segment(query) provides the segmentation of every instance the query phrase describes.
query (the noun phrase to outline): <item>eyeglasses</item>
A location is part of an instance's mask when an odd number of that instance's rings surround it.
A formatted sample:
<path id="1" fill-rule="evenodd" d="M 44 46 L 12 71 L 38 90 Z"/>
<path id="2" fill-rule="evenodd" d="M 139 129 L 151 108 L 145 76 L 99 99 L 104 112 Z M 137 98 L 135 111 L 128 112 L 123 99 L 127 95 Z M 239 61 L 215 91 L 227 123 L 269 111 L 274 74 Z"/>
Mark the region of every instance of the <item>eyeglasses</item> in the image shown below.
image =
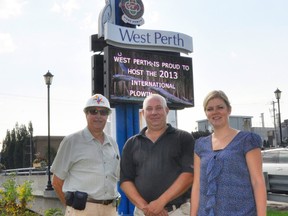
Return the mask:
<path id="1" fill-rule="evenodd" d="M 86 111 L 88 112 L 87 113 L 91 114 L 92 115 L 97 115 L 99 112 L 101 116 L 106 116 L 110 114 L 110 110 L 106 109 L 100 110 L 94 109 L 90 109 Z"/>

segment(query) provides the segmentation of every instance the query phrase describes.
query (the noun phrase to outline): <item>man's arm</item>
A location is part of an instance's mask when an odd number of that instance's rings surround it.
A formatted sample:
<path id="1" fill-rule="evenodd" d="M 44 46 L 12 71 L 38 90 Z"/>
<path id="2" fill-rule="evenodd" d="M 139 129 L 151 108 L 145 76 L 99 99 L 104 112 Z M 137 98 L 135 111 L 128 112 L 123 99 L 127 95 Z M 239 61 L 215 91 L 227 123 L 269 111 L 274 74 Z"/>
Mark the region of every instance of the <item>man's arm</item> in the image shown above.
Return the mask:
<path id="1" fill-rule="evenodd" d="M 193 174 L 191 173 L 185 172 L 179 175 L 179 176 L 171 186 L 158 198 L 167 202 L 166 203 L 165 205 L 169 202 L 175 199 L 181 195 L 188 190 L 191 186 L 193 182 Z"/>
<path id="2" fill-rule="evenodd" d="M 174 182 L 158 199 L 153 201 L 149 203 L 148 207 L 150 212 L 159 212 L 164 208 L 166 204 L 175 199 L 181 195 L 185 192 L 191 187 L 193 180 L 193 174 L 191 173 L 186 172 L 179 175 L 179 176 Z"/>
<path id="3" fill-rule="evenodd" d="M 52 184 L 55 191 L 58 196 L 58 197 L 63 205 L 66 206 L 65 194 L 63 193 L 62 189 L 64 182 L 65 181 L 61 179 L 54 174 L 52 178 Z"/>
<path id="4" fill-rule="evenodd" d="M 139 193 L 135 186 L 133 182 L 129 181 L 124 181 L 120 186 L 123 191 L 131 202 L 138 208 L 142 210 L 148 203 L 147 203 Z"/>
<path id="5" fill-rule="evenodd" d="M 129 181 L 124 181 L 120 186 L 130 201 L 139 209 L 145 214 L 143 215 L 149 215 L 153 216 L 155 215 L 168 216 L 168 214 L 166 210 L 162 208 L 162 209 L 155 213 L 155 212 L 150 211 L 149 205 L 148 204 L 139 193 L 135 186 L 133 182 Z"/>

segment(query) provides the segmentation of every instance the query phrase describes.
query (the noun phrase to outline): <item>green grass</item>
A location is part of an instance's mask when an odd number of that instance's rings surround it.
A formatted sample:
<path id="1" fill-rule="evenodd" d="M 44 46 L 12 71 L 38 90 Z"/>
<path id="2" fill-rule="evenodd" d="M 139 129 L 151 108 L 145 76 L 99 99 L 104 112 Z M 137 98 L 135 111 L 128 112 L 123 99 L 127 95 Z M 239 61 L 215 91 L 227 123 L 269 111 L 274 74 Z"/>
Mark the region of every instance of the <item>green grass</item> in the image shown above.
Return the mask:
<path id="1" fill-rule="evenodd" d="M 267 216 L 285 216 L 283 215 L 287 216 L 288 215 L 288 211 L 282 211 L 272 210 L 268 210 L 267 212 Z"/>

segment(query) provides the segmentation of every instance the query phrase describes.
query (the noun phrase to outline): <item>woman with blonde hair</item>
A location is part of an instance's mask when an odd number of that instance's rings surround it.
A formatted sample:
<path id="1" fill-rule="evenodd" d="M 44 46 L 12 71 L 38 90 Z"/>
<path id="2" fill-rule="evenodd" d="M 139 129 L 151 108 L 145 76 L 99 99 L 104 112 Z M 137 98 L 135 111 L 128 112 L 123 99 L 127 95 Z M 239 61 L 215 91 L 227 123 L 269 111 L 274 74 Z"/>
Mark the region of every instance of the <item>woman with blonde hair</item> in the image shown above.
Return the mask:
<path id="1" fill-rule="evenodd" d="M 252 132 L 236 130 L 229 125 L 229 118 L 232 109 L 227 96 L 223 91 L 212 91 L 205 98 L 203 104 L 205 113 L 209 122 L 213 127 L 213 133 L 206 137 L 202 137 L 196 140 L 194 152 L 194 179 L 191 196 L 191 216 L 266 216 L 266 192 L 265 183 L 262 171 L 262 161 L 261 150 L 262 142 L 260 136 Z"/>

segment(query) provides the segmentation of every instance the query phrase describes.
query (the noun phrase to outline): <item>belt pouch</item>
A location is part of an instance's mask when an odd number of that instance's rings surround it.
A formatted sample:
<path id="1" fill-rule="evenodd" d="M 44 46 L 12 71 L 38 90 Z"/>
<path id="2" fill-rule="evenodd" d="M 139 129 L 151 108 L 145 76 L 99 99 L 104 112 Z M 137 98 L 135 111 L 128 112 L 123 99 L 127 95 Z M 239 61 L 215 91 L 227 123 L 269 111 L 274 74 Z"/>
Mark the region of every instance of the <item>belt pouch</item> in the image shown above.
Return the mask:
<path id="1" fill-rule="evenodd" d="M 74 196 L 74 192 L 71 192 L 69 191 L 65 193 L 65 198 L 67 207 L 68 206 L 72 206 L 73 204 Z"/>
<path id="2" fill-rule="evenodd" d="M 85 192 L 76 191 L 74 194 L 74 198 L 72 207 L 75 209 L 79 210 L 83 210 L 85 209 L 88 196 L 89 195 Z"/>

